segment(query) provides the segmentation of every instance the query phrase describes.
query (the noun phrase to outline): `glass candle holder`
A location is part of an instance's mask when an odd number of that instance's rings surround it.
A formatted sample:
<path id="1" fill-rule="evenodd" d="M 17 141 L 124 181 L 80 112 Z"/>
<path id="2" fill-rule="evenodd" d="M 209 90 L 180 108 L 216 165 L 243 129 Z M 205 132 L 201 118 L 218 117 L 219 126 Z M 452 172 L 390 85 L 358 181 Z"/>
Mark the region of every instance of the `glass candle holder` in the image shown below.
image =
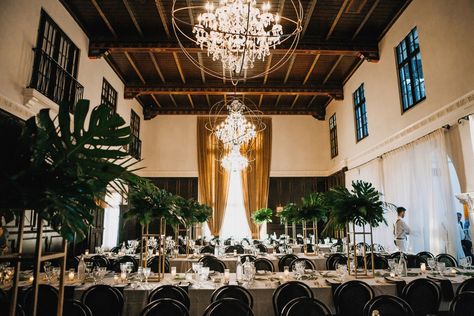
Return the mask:
<path id="1" fill-rule="evenodd" d="M 87 257 L 89 254 L 89 249 L 86 249 L 84 253 Z"/>
<path id="2" fill-rule="evenodd" d="M 227 282 L 230 278 L 230 269 L 224 269 L 224 278 Z"/>
<path id="3" fill-rule="evenodd" d="M 175 278 L 176 276 L 177 270 L 175 266 L 172 266 L 171 269 L 171 274 L 172 278 Z"/>
<path id="4" fill-rule="evenodd" d="M 426 271 L 426 264 L 425 263 L 421 263 L 420 265 L 420 269 L 422 273 L 425 273 Z"/>
<path id="5" fill-rule="evenodd" d="M 289 268 L 289 266 L 284 266 L 284 274 L 285 278 L 289 278 L 288 277 L 290 273 Z"/>
<path id="6" fill-rule="evenodd" d="M 69 281 L 73 281 L 75 278 L 75 271 L 74 269 L 70 269 L 68 273 L 68 277 Z"/>

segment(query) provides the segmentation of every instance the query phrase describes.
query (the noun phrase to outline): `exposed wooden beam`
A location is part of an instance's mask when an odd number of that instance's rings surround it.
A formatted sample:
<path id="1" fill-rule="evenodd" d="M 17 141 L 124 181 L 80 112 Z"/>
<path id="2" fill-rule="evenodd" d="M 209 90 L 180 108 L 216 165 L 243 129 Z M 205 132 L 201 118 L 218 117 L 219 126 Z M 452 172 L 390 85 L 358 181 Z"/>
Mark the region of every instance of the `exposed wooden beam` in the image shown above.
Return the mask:
<path id="1" fill-rule="evenodd" d="M 291 104 L 290 108 L 293 109 L 296 104 L 297 101 L 299 97 L 299 95 L 296 95 L 292 103 Z"/>
<path id="2" fill-rule="evenodd" d="M 365 25 L 368 20 L 380 2 L 380 0 L 375 0 L 371 7 L 360 24 L 357 29 L 354 33 L 352 37 L 352 40 L 354 40 L 360 32 Z"/>
<path id="3" fill-rule="evenodd" d="M 189 18 L 192 25 L 195 25 L 195 22 L 191 7 L 193 6 L 192 1 L 193 0 L 186 0 L 186 5 L 191 9 L 188 9 Z M 200 67 L 201 79 L 204 84 L 206 82 L 205 73 L 202 67 L 201 69 Z M 197 53 L 198 59 L 198 61 L 200 65 L 203 65 L 202 53 L 200 52 Z"/>
<path id="4" fill-rule="evenodd" d="M 176 108 L 178 107 L 177 103 L 173 95 L 170 94 L 169 96 L 173 104 Z"/>
<path id="5" fill-rule="evenodd" d="M 204 68 L 200 68 L 201 78 L 202 82 L 205 83 L 206 83 L 206 79 L 204 70 L 202 69 Z M 198 59 L 199 64 L 202 65 L 203 65 L 202 53 L 198 52 L 200 53 L 197 53 Z"/>
<path id="6" fill-rule="evenodd" d="M 119 77 L 124 84 L 126 83 L 125 79 L 122 74 L 119 70 L 118 66 L 115 63 L 110 57 L 111 56 L 104 56 L 105 59 L 112 69 Z"/>
<path id="7" fill-rule="evenodd" d="M 109 30 L 116 39 L 118 37 L 116 32 L 112 26 L 110 22 L 103 11 L 99 5 L 96 0 L 90 0 L 93 5 L 97 11 L 103 21 L 106 25 Z"/>
<path id="8" fill-rule="evenodd" d="M 209 95 L 206 95 L 206 99 L 208 107 L 211 108 L 211 104 L 210 100 Z"/>
<path id="9" fill-rule="evenodd" d="M 150 110 L 146 119 L 151 119 L 157 115 L 205 115 L 209 114 L 209 109 L 199 107 L 194 109 L 181 107 L 183 108 L 165 108 Z M 319 110 L 297 108 L 291 109 L 288 107 L 281 107 L 277 108 L 271 107 L 263 108 L 261 110 L 264 115 L 310 115 L 319 116 Z"/>
<path id="10" fill-rule="evenodd" d="M 326 37 L 326 40 L 328 40 L 331 36 L 342 15 L 346 7 L 349 0 L 344 0 L 338 12 L 338 13 L 333 21 Z"/>
<path id="11" fill-rule="evenodd" d="M 359 59 L 356 63 L 355 67 L 352 67 L 352 68 L 349 73 L 345 78 L 343 82 L 343 85 L 345 85 L 345 84 L 351 77 L 359 67 L 362 64 L 363 60 L 364 59 Z"/>
<path id="12" fill-rule="evenodd" d="M 151 94 L 151 96 L 154 101 L 159 108 L 162 108 L 161 104 L 159 102 L 154 94 Z"/>
<path id="13" fill-rule="evenodd" d="M 166 13 L 161 2 L 161 0 L 155 0 L 155 5 L 159 14 L 164 30 L 168 38 L 170 38 L 170 33 L 167 21 L 167 18 Z"/>
<path id="14" fill-rule="evenodd" d="M 258 108 L 260 108 L 262 104 L 263 100 L 263 95 L 261 94 L 259 98 Z"/>
<path id="15" fill-rule="evenodd" d="M 173 52 L 173 57 L 177 67 L 182 83 L 186 83 L 186 81 L 183 70 L 182 69 L 178 56 L 176 52 Z"/>
<path id="16" fill-rule="evenodd" d="M 409 5 L 412 1 L 413 0 L 408 0 L 404 2 L 397 13 L 393 16 L 389 23 L 388 23 L 384 29 L 380 34 L 377 40 L 380 41 L 385 35 L 392 26 L 404 11 Z"/>
<path id="17" fill-rule="evenodd" d="M 303 82 L 303 85 L 307 83 L 320 57 L 320 55 L 316 55 L 310 67 L 310 68 L 307 73 Z"/>
<path id="18" fill-rule="evenodd" d="M 313 96 L 308 104 L 307 103 L 307 108 L 311 108 L 312 104 L 313 104 L 317 97 L 317 95 Z"/>
<path id="19" fill-rule="evenodd" d="M 326 83 L 331 76 L 334 71 L 339 64 L 343 57 L 342 54 L 336 61 L 333 66 L 328 73 L 323 82 L 323 84 L 327 84 Z"/>
<path id="20" fill-rule="evenodd" d="M 146 82 L 144 78 L 133 60 L 128 52 L 125 52 L 125 55 L 130 64 L 139 78 L 142 82 L 144 85 Z"/>
<path id="21" fill-rule="evenodd" d="M 280 93 L 277 97 L 276 101 L 274 105 L 276 107 L 278 107 L 279 101 L 280 103 L 281 95 Z"/>
<path id="22" fill-rule="evenodd" d="M 359 56 L 369 54 L 378 54 L 379 51 L 377 42 L 362 43 L 364 42 L 334 41 L 315 41 L 308 43 L 300 43 L 294 53 L 300 55 L 336 55 Z M 180 46 L 175 42 L 170 41 L 166 42 L 160 41 L 148 41 L 144 39 L 143 41 L 91 41 L 89 45 L 89 56 L 100 56 L 106 53 L 122 52 L 126 51 L 131 52 L 144 52 L 165 53 L 182 52 Z M 183 44 L 188 52 L 192 53 L 205 52 L 191 42 Z M 287 53 L 287 45 L 283 44 L 271 50 L 272 54 L 279 55 Z"/>
<path id="23" fill-rule="evenodd" d="M 132 8 L 129 3 L 128 0 L 122 0 L 131 19 L 138 33 L 141 37 L 143 37 L 143 33 L 141 28 L 137 20 Z"/>
<path id="24" fill-rule="evenodd" d="M 300 85 L 295 86 L 281 85 L 269 85 L 265 86 L 249 83 L 246 85 L 237 86 L 217 84 L 206 84 L 208 85 L 186 83 L 188 84 L 155 84 L 129 85 L 125 86 L 125 98 L 131 98 L 145 94 L 168 95 L 207 95 L 226 95 L 235 93 L 241 95 L 291 95 L 311 96 L 316 95 L 329 95 L 340 99 L 344 96 L 342 86 L 336 85 L 308 85 L 304 86 Z"/>
<path id="25" fill-rule="evenodd" d="M 267 82 L 269 73 L 268 72 L 271 66 L 272 60 L 272 56 L 274 55 L 270 54 L 268 57 L 266 66 L 265 71 L 266 72 L 264 76 L 263 84 L 266 84 Z"/>
<path id="26" fill-rule="evenodd" d="M 293 56 L 292 56 L 288 65 L 287 73 L 286 74 L 284 79 L 284 83 L 286 84 L 288 80 L 289 76 L 291 72 L 295 61 L 296 55 L 297 54 L 293 54 Z"/>
<path id="27" fill-rule="evenodd" d="M 153 52 L 149 52 L 149 55 L 151 59 L 155 69 L 163 83 L 167 82 L 166 81 L 164 75 L 163 75 L 161 70 L 158 64 Z"/>
<path id="28" fill-rule="evenodd" d="M 301 38 L 303 37 L 308 27 L 315 8 L 317 3 L 317 0 L 311 0 L 308 6 L 304 16 L 304 22 L 303 27 L 301 33 Z"/>
<path id="29" fill-rule="evenodd" d="M 192 108 L 194 109 L 195 107 L 192 97 L 189 93 L 187 96 L 189 101 Z"/>

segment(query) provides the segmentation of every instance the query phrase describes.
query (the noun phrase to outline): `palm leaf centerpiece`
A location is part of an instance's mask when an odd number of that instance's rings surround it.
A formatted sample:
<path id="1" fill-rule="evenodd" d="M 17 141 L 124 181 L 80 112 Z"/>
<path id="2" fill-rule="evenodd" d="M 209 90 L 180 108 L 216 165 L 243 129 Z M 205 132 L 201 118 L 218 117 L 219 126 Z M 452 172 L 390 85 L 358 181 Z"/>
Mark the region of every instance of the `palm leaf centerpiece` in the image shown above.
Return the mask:
<path id="1" fill-rule="evenodd" d="M 273 211 L 269 208 L 261 208 L 253 213 L 251 217 L 252 217 L 253 222 L 258 225 L 262 224 L 266 222 L 272 222 Z"/>
<path id="2" fill-rule="evenodd" d="M 296 215 L 298 221 L 326 220 L 327 212 L 327 208 L 326 199 L 324 194 L 319 192 L 314 192 L 316 193 L 311 193 L 307 196 L 302 198 L 302 203 L 301 208 L 300 206 Z"/>

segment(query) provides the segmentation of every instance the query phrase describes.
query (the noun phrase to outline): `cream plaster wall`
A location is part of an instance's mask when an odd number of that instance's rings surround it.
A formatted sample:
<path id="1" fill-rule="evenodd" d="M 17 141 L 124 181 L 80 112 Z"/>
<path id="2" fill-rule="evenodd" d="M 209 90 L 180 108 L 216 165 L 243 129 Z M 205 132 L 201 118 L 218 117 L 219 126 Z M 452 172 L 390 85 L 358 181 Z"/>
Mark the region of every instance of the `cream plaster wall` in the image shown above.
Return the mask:
<path id="1" fill-rule="evenodd" d="M 7 105 L 12 104 L 24 106 L 24 99 L 23 90 L 28 86 L 30 81 L 34 55 L 32 49 L 36 44 L 41 8 L 45 10 L 59 26 L 71 39 L 80 50 L 80 55 L 78 75 L 78 80 L 84 87 L 84 98 L 90 100 L 92 106 L 98 105 L 100 101 L 102 82 L 104 76 L 118 93 L 118 99 L 117 112 L 123 116 L 125 120 L 129 121 L 131 107 L 143 119 L 142 109 L 136 100 L 123 100 L 123 84 L 104 59 L 88 59 L 88 38 L 58 0 L 1 0 L 0 5 L 0 99 L 0 108 L 11 112 L 11 108 Z"/>

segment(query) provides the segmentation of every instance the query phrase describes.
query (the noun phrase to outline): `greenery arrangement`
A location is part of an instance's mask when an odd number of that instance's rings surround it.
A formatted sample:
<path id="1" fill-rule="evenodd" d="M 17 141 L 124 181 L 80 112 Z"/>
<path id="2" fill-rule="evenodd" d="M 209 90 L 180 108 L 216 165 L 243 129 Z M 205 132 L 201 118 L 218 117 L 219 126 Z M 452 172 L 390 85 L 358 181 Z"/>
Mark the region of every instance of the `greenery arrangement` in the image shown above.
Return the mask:
<path id="1" fill-rule="evenodd" d="M 368 224 L 373 227 L 378 227 L 381 223 L 387 224 L 384 215 L 385 211 L 394 207 L 392 204 L 386 203 L 381 200 L 381 194 L 375 189 L 371 183 L 360 181 L 352 181 L 352 190 L 350 191 L 344 187 L 333 188 L 327 193 L 328 205 L 330 209 L 329 220 L 324 231 L 328 229 L 344 229 L 347 223 L 354 223 L 359 226 Z"/>
<path id="2" fill-rule="evenodd" d="M 177 210 L 181 216 L 185 225 L 188 226 L 199 223 L 205 222 L 210 217 L 212 213 L 212 209 L 206 205 L 200 203 L 193 199 L 185 199 L 178 196 L 176 200 Z"/>
<path id="3" fill-rule="evenodd" d="M 273 211 L 269 208 L 262 208 L 258 210 L 257 210 L 253 213 L 251 217 L 254 223 L 258 225 L 262 224 L 266 222 L 272 222 Z"/>
<path id="4" fill-rule="evenodd" d="M 12 210 L 33 209 L 67 240 L 72 240 L 76 235 L 76 240 L 84 239 L 93 219 L 93 211 L 105 203 L 104 199 L 109 187 L 118 192 L 124 192 L 126 183 L 135 183 L 139 178 L 131 170 L 136 161 L 129 157 L 128 153 L 123 149 L 132 139 L 130 127 L 125 125 L 125 121 L 109 107 L 105 105 L 97 106 L 90 111 L 89 101 L 81 100 L 76 104 L 73 120 L 70 115 L 68 105 L 60 104 L 57 118 L 52 119 L 48 109 L 41 110 L 38 115 L 27 120 L 25 124 L 17 128 L 9 141 L 14 144 L 8 155 L 2 159 L 3 167 L 8 169 L 0 174 L 0 191 L 8 193 L 8 198 L 2 202 L 2 208 Z"/>
<path id="5" fill-rule="evenodd" d="M 326 221 L 327 217 L 327 211 L 328 211 L 325 194 L 320 192 L 312 193 L 302 198 L 302 205 L 298 209 L 296 216 L 296 221 L 300 222 L 303 221 L 321 220 Z"/>
<path id="6" fill-rule="evenodd" d="M 292 223 L 297 221 L 297 215 L 299 207 L 296 203 L 289 203 L 284 206 L 282 211 L 277 213 L 277 216 L 283 221 L 288 223 Z"/>
<path id="7" fill-rule="evenodd" d="M 165 190 L 157 188 L 151 181 L 145 179 L 141 179 L 131 186 L 128 198 L 131 207 L 127 212 L 123 214 L 123 218 L 127 221 L 135 217 L 142 227 L 149 225 L 153 219 L 164 217 L 168 221 L 172 222 L 176 221 L 181 222 L 181 216 L 177 211 L 176 202 L 177 198 Z"/>

